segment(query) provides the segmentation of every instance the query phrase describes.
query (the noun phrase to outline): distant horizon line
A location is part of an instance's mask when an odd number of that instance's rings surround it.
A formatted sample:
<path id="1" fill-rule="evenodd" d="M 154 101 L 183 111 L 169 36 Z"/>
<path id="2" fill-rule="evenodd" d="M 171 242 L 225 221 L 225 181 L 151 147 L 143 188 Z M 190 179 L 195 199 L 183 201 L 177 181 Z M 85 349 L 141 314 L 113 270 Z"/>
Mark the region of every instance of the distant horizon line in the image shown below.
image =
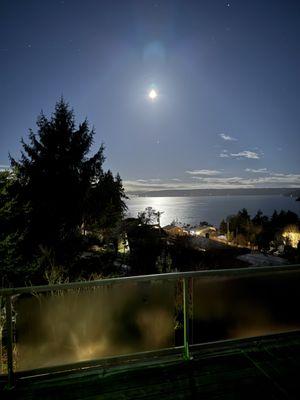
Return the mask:
<path id="1" fill-rule="evenodd" d="M 245 188 L 212 188 L 190 189 L 163 189 L 144 191 L 137 190 L 135 191 L 126 191 L 126 194 L 144 197 L 148 197 L 155 196 L 159 194 L 163 194 L 167 197 L 168 196 L 174 196 L 178 195 L 178 197 L 183 196 L 192 196 L 204 194 L 215 195 L 218 193 L 228 194 L 233 193 L 239 193 L 239 195 L 247 195 L 252 194 L 253 195 L 261 193 L 268 194 L 289 195 L 292 197 L 296 197 L 300 196 L 300 186 L 295 187 L 283 187 Z"/>

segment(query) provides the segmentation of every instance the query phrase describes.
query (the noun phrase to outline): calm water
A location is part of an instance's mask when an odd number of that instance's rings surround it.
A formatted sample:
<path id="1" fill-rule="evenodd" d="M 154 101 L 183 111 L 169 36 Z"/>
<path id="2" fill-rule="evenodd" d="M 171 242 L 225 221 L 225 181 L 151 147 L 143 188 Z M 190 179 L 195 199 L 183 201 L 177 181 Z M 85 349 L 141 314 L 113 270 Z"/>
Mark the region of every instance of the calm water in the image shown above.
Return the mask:
<path id="1" fill-rule="evenodd" d="M 241 208 L 246 208 L 251 215 L 255 215 L 258 209 L 262 210 L 264 214 L 271 215 L 275 209 L 280 210 L 290 210 L 296 212 L 300 217 L 300 202 L 296 202 L 294 198 L 287 197 L 279 195 L 275 196 L 266 195 L 264 196 L 212 196 L 190 197 L 134 197 L 127 201 L 128 211 L 128 216 L 136 217 L 139 212 L 150 206 L 159 211 L 164 212 L 161 218 L 161 224 L 164 226 L 177 219 L 181 222 L 193 225 L 205 220 L 210 223 L 218 226 L 223 218 L 231 214 L 236 214 Z"/>

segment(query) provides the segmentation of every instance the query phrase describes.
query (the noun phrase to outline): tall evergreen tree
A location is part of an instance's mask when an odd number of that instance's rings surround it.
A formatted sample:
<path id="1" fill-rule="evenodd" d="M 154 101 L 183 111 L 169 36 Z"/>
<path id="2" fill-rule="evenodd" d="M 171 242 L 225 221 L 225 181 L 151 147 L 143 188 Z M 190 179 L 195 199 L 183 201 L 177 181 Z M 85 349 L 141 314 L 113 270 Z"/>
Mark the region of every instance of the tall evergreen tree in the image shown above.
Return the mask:
<path id="1" fill-rule="evenodd" d="M 65 258 L 79 249 L 75 241 L 81 236 L 81 229 L 85 221 L 105 215 L 107 221 L 114 222 L 114 218 L 109 219 L 110 203 L 121 215 L 125 206 L 121 198 L 125 196 L 119 176 L 114 179 L 112 172 L 103 172 L 104 153 L 103 145 L 91 158 L 89 155 L 93 141 L 94 131 L 90 129 L 87 119 L 76 128 L 74 114 L 65 101 L 61 99 L 56 105 L 54 113 L 49 120 L 42 112 L 37 121 L 38 130 L 36 134 L 31 130 L 29 134 L 29 144 L 22 140 L 23 149 L 20 161 L 11 158 L 11 164 L 14 171 L 19 188 L 19 197 L 23 204 L 27 204 L 30 211 L 25 225 L 27 230 L 26 243 L 27 255 L 35 255 L 42 246 L 53 251 L 58 262 L 64 262 Z M 107 176 L 112 181 L 111 185 L 106 184 Z"/>
<path id="2" fill-rule="evenodd" d="M 118 173 L 115 178 L 109 169 L 107 172 L 103 172 L 97 179 L 93 181 L 87 194 L 84 213 L 84 228 L 88 230 L 95 230 L 97 231 L 113 227 L 118 223 L 126 208 L 124 200 L 126 197 L 120 176 Z"/>

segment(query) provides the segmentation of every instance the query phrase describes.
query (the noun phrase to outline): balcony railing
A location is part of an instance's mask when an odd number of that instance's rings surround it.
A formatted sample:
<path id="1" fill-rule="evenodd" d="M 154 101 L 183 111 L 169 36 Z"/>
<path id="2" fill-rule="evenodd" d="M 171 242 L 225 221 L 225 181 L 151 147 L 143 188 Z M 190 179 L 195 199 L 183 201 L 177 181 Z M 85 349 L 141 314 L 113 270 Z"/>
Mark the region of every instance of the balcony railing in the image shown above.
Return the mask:
<path id="1" fill-rule="evenodd" d="M 300 329 L 300 314 L 297 309 L 300 302 L 299 286 L 300 282 L 300 265 L 286 265 L 288 266 L 213 270 L 117 278 L 63 284 L 4 289 L 0 290 L 1 308 L 1 348 L 0 355 L 2 375 L 6 377 L 9 386 L 13 386 L 19 377 L 99 365 L 113 359 L 132 360 L 140 357 L 171 352 L 181 352 L 184 359 L 190 359 L 193 348 L 197 345 L 290 331 Z"/>

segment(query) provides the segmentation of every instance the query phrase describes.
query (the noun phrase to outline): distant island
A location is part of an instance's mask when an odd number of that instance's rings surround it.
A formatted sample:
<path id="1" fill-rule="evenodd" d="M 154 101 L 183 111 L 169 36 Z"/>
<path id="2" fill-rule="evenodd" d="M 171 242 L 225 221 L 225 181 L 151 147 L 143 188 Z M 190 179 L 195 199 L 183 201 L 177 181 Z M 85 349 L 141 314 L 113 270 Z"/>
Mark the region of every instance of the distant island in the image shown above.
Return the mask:
<path id="1" fill-rule="evenodd" d="M 280 195 L 294 197 L 299 198 L 300 194 L 300 189 L 282 188 L 239 188 L 237 189 L 200 189 L 178 190 L 160 190 L 143 192 L 141 191 L 136 191 L 128 192 L 128 195 L 133 195 L 141 197 L 188 197 L 211 196 L 239 196 L 243 195 L 247 196 L 252 195 Z"/>

